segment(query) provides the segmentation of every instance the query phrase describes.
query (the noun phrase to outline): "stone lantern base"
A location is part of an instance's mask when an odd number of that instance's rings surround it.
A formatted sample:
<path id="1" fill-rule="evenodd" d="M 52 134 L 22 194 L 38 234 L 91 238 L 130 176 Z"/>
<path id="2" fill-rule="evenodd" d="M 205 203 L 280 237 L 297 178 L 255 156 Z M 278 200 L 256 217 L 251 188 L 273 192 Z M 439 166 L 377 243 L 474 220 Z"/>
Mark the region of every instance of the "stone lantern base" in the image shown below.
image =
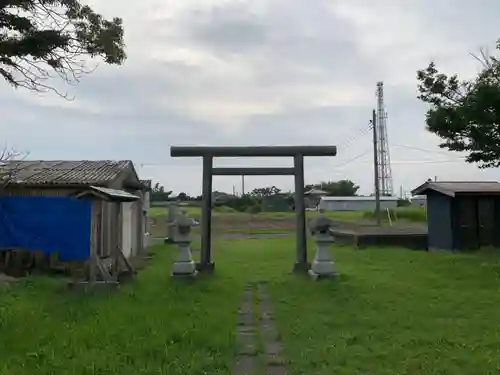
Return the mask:
<path id="1" fill-rule="evenodd" d="M 331 257 L 330 252 L 328 246 L 334 242 L 332 237 L 327 233 L 317 233 L 314 238 L 317 245 L 314 260 L 308 273 L 313 280 L 316 280 L 330 278 L 336 278 L 338 275 L 335 269 L 334 263 Z"/>
<path id="2" fill-rule="evenodd" d="M 196 264 L 192 258 L 190 247 L 189 248 L 190 241 L 189 239 L 185 239 L 180 241 L 176 241 L 179 247 L 179 254 L 176 260 L 173 265 L 172 270 L 172 277 L 177 278 L 195 277 L 198 272 L 196 268 Z"/>

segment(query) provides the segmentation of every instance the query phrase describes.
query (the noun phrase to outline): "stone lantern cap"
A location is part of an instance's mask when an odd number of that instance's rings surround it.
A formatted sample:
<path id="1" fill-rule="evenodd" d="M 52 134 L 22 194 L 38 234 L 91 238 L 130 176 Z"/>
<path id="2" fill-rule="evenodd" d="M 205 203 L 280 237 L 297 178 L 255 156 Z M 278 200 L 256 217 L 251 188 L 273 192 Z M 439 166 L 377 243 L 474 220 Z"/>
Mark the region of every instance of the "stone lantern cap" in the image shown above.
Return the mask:
<path id="1" fill-rule="evenodd" d="M 319 215 L 311 219 L 309 223 L 309 227 L 313 235 L 317 232 L 322 233 L 327 233 L 329 229 L 333 226 L 333 221 L 325 216 L 324 214 L 324 210 L 321 209 Z"/>
<path id="2" fill-rule="evenodd" d="M 186 210 L 182 210 L 180 215 L 176 218 L 175 222 L 177 225 L 179 229 L 179 233 L 182 234 L 187 234 L 189 233 L 192 226 L 196 225 L 196 221 L 194 219 L 187 216 L 187 212 Z"/>

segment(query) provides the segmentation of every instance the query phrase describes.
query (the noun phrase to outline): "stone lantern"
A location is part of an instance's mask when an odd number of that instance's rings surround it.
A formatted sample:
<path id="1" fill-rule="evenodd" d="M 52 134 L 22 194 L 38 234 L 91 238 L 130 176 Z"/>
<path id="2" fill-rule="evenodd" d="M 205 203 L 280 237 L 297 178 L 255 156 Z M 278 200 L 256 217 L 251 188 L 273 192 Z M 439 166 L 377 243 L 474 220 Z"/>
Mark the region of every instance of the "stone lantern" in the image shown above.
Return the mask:
<path id="1" fill-rule="evenodd" d="M 309 223 L 309 228 L 316 244 L 316 253 L 309 272 L 310 276 L 316 280 L 318 279 L 335 277 L 337 275 L 334 268 L 334 263 L 332 260 L 329 247 L 330 244 L 334 243 L 334 239 L 330 234 L 330 229 L 333 225 L 333 221 L 324 215 L 324 210 L 320 209 L 318 216 L 311 219 Z"/>
<path id="2" fill-rule="evenodd" d="M 170 202 L 167 207 L 168 208 L 167 225 L 167 236 L 164 240 L 164 243 L 175 243 L 175 239 L 176 235 L 177 225 L 175 221 L 177 216 L 178 216 L 178 206 L 176 202 Z"/>
<path id="3" fill-rule="evenodd" d="M 175 220 L 174 223 L 176 227 L 176 234 L 175 243 L 178 245 L 179 251 L 177 258 L 173 265 L 172 274 L 173 277 L 193 277 L 197 275 L 196 265 L 192 258 L 190 244 L 192 240 L 191 235 L 191 231 L 192 227 L 198 224 L 194 219 L 187 216 L 187 210 L 182 210 Z"/>

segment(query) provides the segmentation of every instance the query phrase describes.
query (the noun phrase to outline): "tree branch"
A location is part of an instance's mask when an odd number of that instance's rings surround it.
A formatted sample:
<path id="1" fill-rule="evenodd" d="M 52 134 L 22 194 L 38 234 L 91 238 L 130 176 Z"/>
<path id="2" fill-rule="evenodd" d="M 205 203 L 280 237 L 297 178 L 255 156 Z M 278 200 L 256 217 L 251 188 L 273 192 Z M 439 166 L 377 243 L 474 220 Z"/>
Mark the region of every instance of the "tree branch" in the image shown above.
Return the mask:
<path id="1" fill-rule="evenodd" d="M 71 85 L 77 84 L 83 76 L 92 73 L 98 66 L 90 63 L 91 58 L 100 57 L 108 64 L 122 64 L 125 58 L 122 21 L 118 18 L 109 21 L 92 11 L 90 7 L 81 5 L 79 0 L 4 0 L 0 7 L 0 74 L 9 83 L 15 87 L 21 87 L 38 92 L 51 91 L 68 99 L 67 94 L 54 87 L 52 80 L 57 79 Z"/>

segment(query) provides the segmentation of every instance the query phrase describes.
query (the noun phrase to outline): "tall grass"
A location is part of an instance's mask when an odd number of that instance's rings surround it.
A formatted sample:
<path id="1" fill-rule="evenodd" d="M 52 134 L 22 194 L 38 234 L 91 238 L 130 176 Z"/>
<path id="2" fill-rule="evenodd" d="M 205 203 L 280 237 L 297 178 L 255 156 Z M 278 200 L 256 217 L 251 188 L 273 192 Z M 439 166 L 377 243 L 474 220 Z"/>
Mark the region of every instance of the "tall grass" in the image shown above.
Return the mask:
<path id="1" fill-rule="evenodd" d="M 399 220 L 401 219 L 414 222 L 427 222 L 427 214 L 425 208 L 405 207 L 400 207 L 396 209 L 389 209 L 389 214 L 392 220 Z M 375 211 L 366 211 L 363 215 L 364 218 L 369 219 L 375 219 Z M 387 210 L 383 210 L 381 214 L 381 219 L 388 221 Z"/>

